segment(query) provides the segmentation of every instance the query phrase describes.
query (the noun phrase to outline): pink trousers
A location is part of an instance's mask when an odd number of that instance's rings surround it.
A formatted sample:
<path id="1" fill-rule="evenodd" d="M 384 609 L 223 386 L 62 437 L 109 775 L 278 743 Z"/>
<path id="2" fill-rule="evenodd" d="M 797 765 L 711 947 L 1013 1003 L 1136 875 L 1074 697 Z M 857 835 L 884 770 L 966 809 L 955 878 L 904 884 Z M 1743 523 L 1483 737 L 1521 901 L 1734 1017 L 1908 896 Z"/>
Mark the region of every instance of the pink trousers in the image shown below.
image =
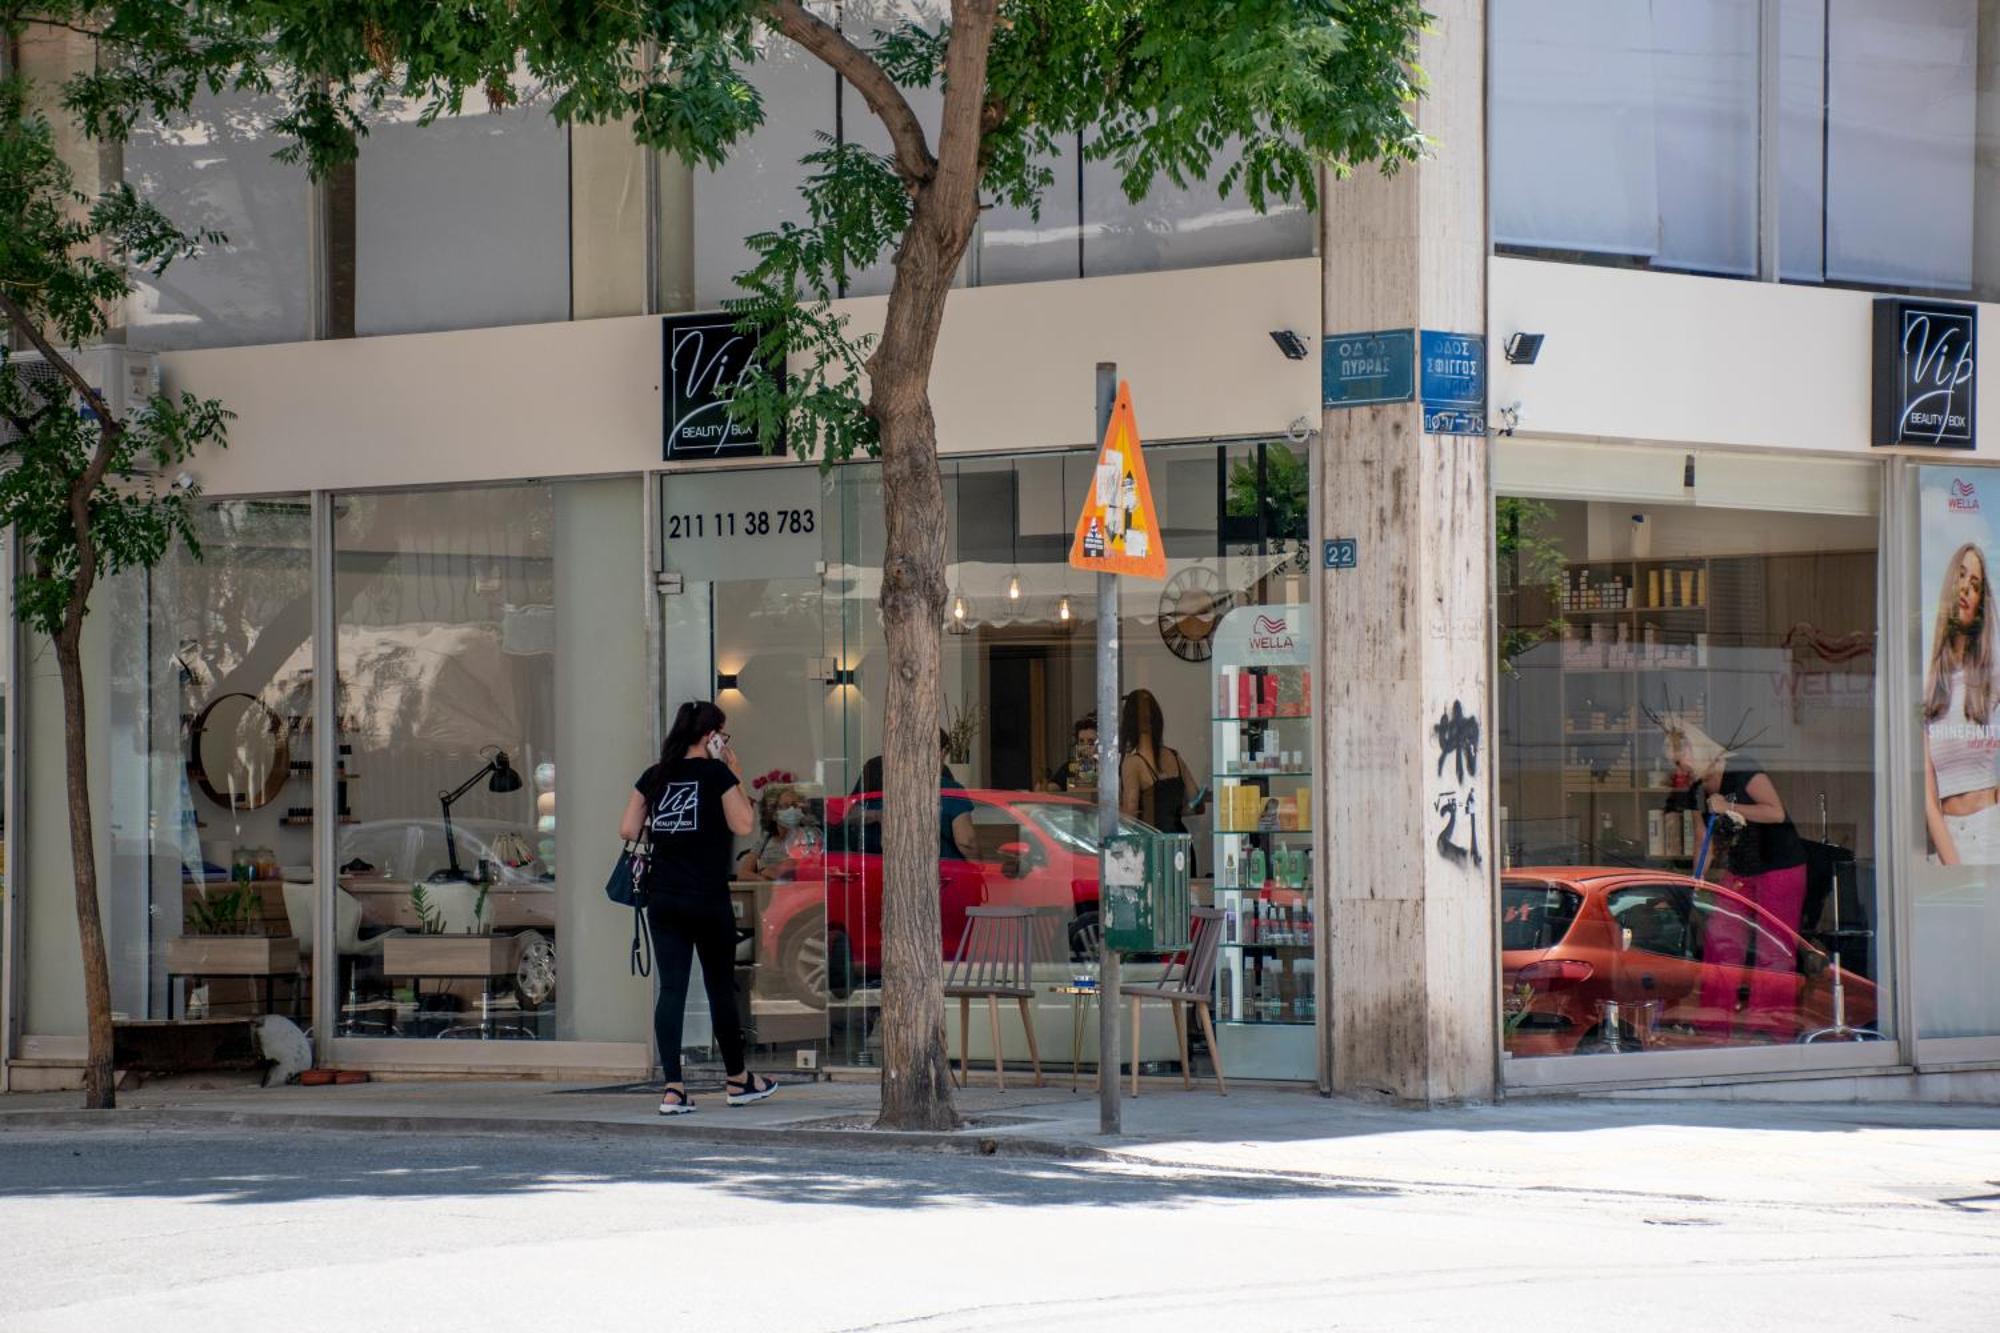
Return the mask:
<path id="1" fill-rule="evenodd" d="M 1746 913 L 1736 912 L 1728 899 L 1718 899 L 1718 909 L 1705 915 L 1702 959 L 1701 1004 L 1705 1016 L 1721 1033 L 1738 1024 L 1755 1031 L 1789 1027 L 1800 995 L 1795 937 L 1775 932 Z M 1759 907 L 1792 932 L 1799 931 L 1807 883 L 1806 867 L 1802 865 L 1745 876 L 1723 874 L 1721 884 Z"/>

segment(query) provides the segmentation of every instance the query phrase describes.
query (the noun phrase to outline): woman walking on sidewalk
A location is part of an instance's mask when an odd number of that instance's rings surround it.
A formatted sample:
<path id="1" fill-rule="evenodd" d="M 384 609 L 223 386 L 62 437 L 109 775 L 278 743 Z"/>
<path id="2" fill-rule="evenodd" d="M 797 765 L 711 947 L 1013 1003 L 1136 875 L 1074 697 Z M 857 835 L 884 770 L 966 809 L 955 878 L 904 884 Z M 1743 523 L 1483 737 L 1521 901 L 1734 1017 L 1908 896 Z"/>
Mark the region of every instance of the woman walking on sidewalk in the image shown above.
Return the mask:
<path id="1" fill-rule="evenodd" d="M 726 715 L 711 701 L 682 703 L 656 764 L 639 777 L 621 822 L 621 834 L 629 843 L 646 831 L 651 842 L 643 885 L 648 925 L 658 966 L 655 1037 L 666 1081 L 659 1114 L 680 1115 L 695 1110 L 682 1081 L 681 1049 L 686 998 L 693 956 L 700 958 L 715 1034 L 725 1060 L 728 1105 L 742 1105 L 771 1096 L 777 1085 L 745 1069 L 745 1043 L 734 994 L 735 925 L 728 893 L 733 839 L 752 832 L 756 813 L 741 786 L 740 768 L 726 729 Z"/>

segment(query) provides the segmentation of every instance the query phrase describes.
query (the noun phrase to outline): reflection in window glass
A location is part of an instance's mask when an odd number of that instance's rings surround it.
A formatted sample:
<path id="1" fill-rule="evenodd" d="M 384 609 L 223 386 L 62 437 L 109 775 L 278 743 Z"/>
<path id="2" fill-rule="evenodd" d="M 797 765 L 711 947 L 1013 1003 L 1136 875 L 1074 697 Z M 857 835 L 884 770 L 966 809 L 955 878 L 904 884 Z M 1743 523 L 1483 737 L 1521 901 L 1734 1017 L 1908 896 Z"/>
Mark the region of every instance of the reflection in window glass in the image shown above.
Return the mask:
<path id="1" fill-rule="evenodd" d="M 1718 274 L 1747 275 L 1757 271 L 1759 7 L 1730 0 L 1500 0 L 1491 8 L 1491 224 L 1497 246 Z M 1972 0 L 1915 0 L 1891 5 L 1869 0 L 1780 0 L 1777 62 L 1779 271 L 1785 279 L 1961 291 L 1993 279 L 1973 271 L 1976 212 L 1990 188 L 1976 160 L 1980 7 Z"/>
<path id="2" fill-rule="evenodd" d="M 525 102 L 495 112 L 478 99 L 469 99 L 462 113 L 421 125 L 416 105 L 398 104 L 370 129 L 354 171 L 355 332 L 364 335 L 485 327 L 560 320 L 569 317 L 569 159 L 566 131 L 525 88 Z"/>
<path id="3" fill-rule="evenodd" d="M 1654 6 L 1642 0 L 1560 0 L 1524 4 L 1515 0 L 1492 7 L 1493 233 L 1498 244 L 1627 256 L 1663 266 L 1739 274 L 1755 270 L 1757 79 L 1755 6 L 1713 0 Z"/>
<path id="4" fill-rule="evenodd" d="M 806 214 L 799 192 L 807 173 L 800 159 L 824 146 L 818 136 L 835 133 L 836 79 L 826 66 L 785 39 L 766 35 L 760 58 L 742 71 L 759 93 L 765 114 L 762 126 L 735 143 L 721 172 L 695 168 L 693 184 L 693 275 L 696 308 L 711 309 L 740 295 L 734 278 L 755 262 L 744 239 L 787 222 L 804 223 Z"/>
<path id="5" fill-rule="evenodd" d="M 273 1010 L 305 1021 L 312 932 L 311 595 L 308 506 L 302 501 L 260 500 L 200 505 L 193 514 L 203 559 L 175 545 L 152 571 L 110 584 L 120 622 L 145 625 L 147 633 L 116 636 L 109 725 L 112 752 L 134 760 L 109 766 L 113 838 L 105 921 L 115 1010 L 136 1018 L 251 1016 Z"/>
<path id="6" fill-rule="evenodd" d="M 1222 198 L 1216 184 L 1236 158 L 1233 145 L 1216 155 L 1207 180 L 1180 187 L 1163 178 L 1156 179 L 1144 198 L 1135 204 L 1126 197 L 1115 163 L 1086 159 L 1083 169 L 1084 276 L 1156 271 L 1310 256 L 1314 252 L 1314 218 L 1300 204 L 1273 202 L 1268 213 L 1258 214 L 1238 187 Z"/>
<path id="7" fill-rule="evenodd" d="M 883 708 L 889 669 L 879 615 L 882 526 L 880 468 L 850 464 L 827 475 L 795 466 L 673 474 L 662 480 L 660 544 L 682 590 L 663 599 L 667 705 L 716 690 L 748 780 L 773 817 L 737 846 L 740 971 L 761 1054 L 789 1066 L 793 1047 L 824 1044 L 834 1064 L 873 1064 L 879 1057 L 883 868 L 880 800 Z M 945 476 L 949 591 L 941 663 L 940 800 L 936 818 L 943 955 L 955 957 L 976 907 L 1029 907 L 1040 978 L 1052 985 L 1089 969 L 1098 937 L 1095 583 L 1066 564 L 1077 512 L 1092 481 L 1094 456 L 1069 452 L 951 460 Z M 1215 720 L 1214 640 L 1231 608 L 1304 605 L 1307 490 L 1303 455 L 1276 441 L 1149 448 L 1147 463 L 1173 576 L 1156 595 L 1125 602 L 1124 683 L 1153 702 L 1158 724 L 1122 765 L 1126 829 L 1153 822 L 1190 833 L 1197 902 L 1214 902 L 1217 846 L 1284 850 L 1282 857 L 1249 858 L 1229 888 L 1243 920 L 1273 922 L 1271 935 L 1232 946 L 1218 1022 L 1265 1025 L 1230 1071 L 1298 1079 L 1312 1072 L 1313 944 L 1301 908 L 1311 880 L 1309 716 Z M 1213 790 L 1227 782 L 1272 799 L 1271 828 L 1218 826 Z M 1066 1000 L 1033 1007 L 1041 1050 L 1064 1050 L 1070 1029 Z M 1163 1012 L 1147 1016 L 1146 1060 L 1179 1058 L 1172 1026 Z M 1010 1022 L 1000 1038 L 1006 1059 L 1027 1061 L 1025 1034 Z M 701 994 L 691 993 L 687 1042 L 701 1046 Z M 990 1059 L 990 1033 L 972 1033 L 972 1060 Z M 1234 760 L 1216 742 L 1238 732 Z"/>
<path id="8" fill-rule="evenodd" d="M 1875 888 L 1876 521 L 1871 488 L 1817 477 L 1818 496 L 1846 496 L 1845 513 L 1746 512 L 1727 460 L 1702 458 L 1705 504 L 1653 505 L 1642 499 L 1550 500 L 1509 496 L 1497 501 L 1501 674 L 1500 835 L 1509 872 L 1501 897 L 1508 1049 L 1523 1056 L 1791 1041 L 1836 1025 L 1875 1028 L 1890 1018 L 1877 999 L 1882 951 Z M 1587 488 L 1577 475 L 1550 479 L 1572 494 Z"/>
<path id="9" fill-rule="evenodd" d="M 243 94 L 197 98 L 191 115 L 169 128 L 144 120 L 123 145 L 126 179 L 184 230 L 214 230 L 226 237 L 193 258 L 174 262 L 163 275 L 134 272 L 136 291 L 127 304 L 128 337 L 133 346 L 158 349 L 244 345 L 301 340 L 311 336 L 310 190 L 304 169 L 279 163 L 271 156 L 282 144 L 269 127 L 281 110 L 276 102 Z"/>
<path id="10" fill-rule="evenodd" d="M 343 1030 L 362 1035 L 512 1039 L 553 1037 L 556 987 L 556 501 L 550 485 L 526 485 L 343 497 L 335 529 L 343 772 L 338 888 L 342 955 Z"/>

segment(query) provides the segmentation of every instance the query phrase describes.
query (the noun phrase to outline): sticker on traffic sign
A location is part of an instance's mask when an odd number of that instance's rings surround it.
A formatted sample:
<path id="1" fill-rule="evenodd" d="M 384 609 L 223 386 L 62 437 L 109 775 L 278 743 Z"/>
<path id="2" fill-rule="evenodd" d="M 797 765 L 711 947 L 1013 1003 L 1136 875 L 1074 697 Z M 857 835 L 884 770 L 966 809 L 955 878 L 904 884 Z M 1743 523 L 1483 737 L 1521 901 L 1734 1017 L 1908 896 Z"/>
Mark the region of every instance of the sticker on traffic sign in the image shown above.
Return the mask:
<path id="1" fill-rule="evenodd" d="M 1128 575 L 1163 580 L 1168 574 L 1160 520 L 1151 495 L 1128 384 L 1120 381 L 1114 407 L 1075 533 L 1068 564 L 1085 571 Z"/>

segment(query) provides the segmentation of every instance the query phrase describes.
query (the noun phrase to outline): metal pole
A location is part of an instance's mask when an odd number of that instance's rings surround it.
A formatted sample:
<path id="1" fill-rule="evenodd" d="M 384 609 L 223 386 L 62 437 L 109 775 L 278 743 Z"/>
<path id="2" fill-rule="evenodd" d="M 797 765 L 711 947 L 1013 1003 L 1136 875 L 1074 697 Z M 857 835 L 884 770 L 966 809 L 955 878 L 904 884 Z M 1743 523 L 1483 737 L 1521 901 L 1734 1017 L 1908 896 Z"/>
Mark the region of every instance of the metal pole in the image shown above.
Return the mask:
<path id="1" fill-rule="evenodd" d="M 330 491 L 316 490 L 310 495 L 313 693 L 312 706 L 312 838 L 315 888 L 312 969 L 311 1024 L 315 1062 L 323 1067 L 338 1063 L 335 1047 L 341 1033 L 347 996 L 341 990 L 342 968 L 336 929 L 338 917 L 339 873 L 338 866 L 340 737 L 339 660 L 337 636 L 334 496 Z"/>
<path id="2" fill-rule="evenodd" d="M 1098 631 L 1097 640 L 1098 787 L 1100 848 L 1116 832 L 1119 814 L 1121 757 L 1118 734 L 1120 690 L 1119 592 L 1117 575 L 1100 572 L 1097 576 Z M 1100 943 L 1099 987 L 1099 1061 L 1100 1133 L 1109 1135 L 1121 1133 L 1119 1078 L 1119 958 L 1107 943 Z M 1115 363 L 1099 362 L 1096 373 L 1097 438 L 1101 442 L 1108 429 L 1116 397 L 1117 371 Z M 1106 938 L 1107 913 L 1100 887 L 1099 923 L 1101 940 Z M 1102 849 L 1100 853 L 1100 886 L 1105 883 Z"/>

